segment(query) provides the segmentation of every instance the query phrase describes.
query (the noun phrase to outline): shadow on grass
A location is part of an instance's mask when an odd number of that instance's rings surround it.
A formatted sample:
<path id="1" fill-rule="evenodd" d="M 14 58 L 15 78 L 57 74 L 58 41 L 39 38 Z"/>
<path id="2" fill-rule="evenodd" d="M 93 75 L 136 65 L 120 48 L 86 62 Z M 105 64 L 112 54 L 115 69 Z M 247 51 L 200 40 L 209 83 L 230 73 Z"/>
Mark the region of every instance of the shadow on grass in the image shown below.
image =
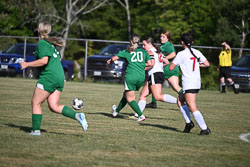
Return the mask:
<path id="1" fill-rule="evenodd" d="M 29 133 L 27 132 L 31 132 L 32 128 L 33 127 L 21 126 L 13 124 L 3 124 L 5 125 L 12 128 L 17 128 L 23 131 Z M 41 129 L 41 132 L 48 132 L 44 129 Z"/>
<path id="2" fill-rule="evenodd" d="M 167 126 L 159 125 L 155 124 L 141 123 L 139 124 L 142 126 L 150 126 L 159 128 L 163 129 L 170 130 L 178 132 L 181 132 L 182 134 L 182 131 L 178 130 L 175 128 Z"/>
<path id="3" fill-rule="evenodd" d="M 12 128 L 17 128 L 27 133 L 30 133 L 32 129 L 32 127 L 23 126 L 12 124 L 3 124 L 5 125 Z M 48 132 L 47 130 L 43 129 L 41 129 L 41 132 L 46 133 L 54 134 L 61 135 L 70 135 L 68 134 L 56 132 Z M 69 134 L 72 135 L 76 136 L 80 136 L 82 135 L 76 134 Z"/>
<path id="4" fill-rule="evenodd" d="M 98 115 L 102 115 L 107 117 L 114 118 L 112 114 L 113 113 L 106 113 L 103 112 L 99 113 L 87 113 L 89 114 Z M 124 115 L 126 114 L 118 114 L 115 118 L 125 119 L 128 117 Z"/>
<path id="5" fill-rule="evenodd" d="M 122 119 L 136 119 L 138 118 L 134 117 L 134 113 L 119 113 L 115 118 Z M 102 112 L 98 113 L 87 113 L 89 114 L 98 115 L 102 115 L 110 118 L 114 118 L 113 116 L 112 113 L 107 113 Z M 146 116 L 147 119 L 163 120 L 170 120 L 169 118 L 161 117 L 153 117 L 149 116 L 151 117 Z M 173 120 L 172 118 L 171 120 Z"/>

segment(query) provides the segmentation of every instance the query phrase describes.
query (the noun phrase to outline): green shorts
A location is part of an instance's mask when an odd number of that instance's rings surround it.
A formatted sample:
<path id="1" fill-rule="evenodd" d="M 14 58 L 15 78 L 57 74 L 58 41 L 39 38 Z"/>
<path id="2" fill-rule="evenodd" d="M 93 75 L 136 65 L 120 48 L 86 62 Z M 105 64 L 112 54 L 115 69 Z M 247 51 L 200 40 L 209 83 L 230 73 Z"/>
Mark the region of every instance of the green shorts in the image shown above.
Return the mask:
<path id="1" fill-rule="evenodd" d="M 168 64 L 168 65 L 164 67 L 164 73 L 165 79 L 167 79 L 173 76 L 175 76 L 179 77 L 179 68 L 177 65 L 172 71 L 170 70 L 169 69 L 170 64 Z"/>
<path id="2" fill-rule="evenodd" d="M 51 93 L 53 93 L 55 90 L 62 91 L 64 87 L 64 80 L 62 81 L 56 81 L 58 82 L 53 81 L 53 82 L 42 79 L 39 79 L 37 83 L 37 87 Z"/>
<path id="3" fill-rule="evenodd" d="M 131 90 L 129 91 L 135 90 L 133 91 L 138 91 L 140 88 L 141 87 L 144 85 L 144 81 L 146 81 L 144 79 L 142 80 L 126 79 L 125 82 L 125 90 Z"/>

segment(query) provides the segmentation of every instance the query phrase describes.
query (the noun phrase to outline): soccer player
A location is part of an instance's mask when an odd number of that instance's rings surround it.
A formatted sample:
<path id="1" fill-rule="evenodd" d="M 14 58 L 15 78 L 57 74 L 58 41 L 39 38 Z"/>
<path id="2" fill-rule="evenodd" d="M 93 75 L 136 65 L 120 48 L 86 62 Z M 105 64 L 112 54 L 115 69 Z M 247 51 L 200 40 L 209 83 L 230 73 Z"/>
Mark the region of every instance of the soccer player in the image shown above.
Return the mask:
<path id="1" fill-rule="evenodd" d="M 133 110 L 138 114 L 138 122 L 144 121 L 146 119 L 144 115 L 142 113 L 136 101 L 135 100 L 135 91 L 138 91 L 143 84 L 144 84 L 145 78 L 145 67 L 147 68 L 151 68 L 151 61 L 149 56 L 147 52 L 143 49 L 138 48 L 140 40 L 138 35 L 133 35 L 130 40 L 130 44 L 127 49 L 120 52 L 115 56 L 114 56 L 106 62 L 109 64 L 113 61 L 117 60 L 120 58 L 125 58 L 128 63 L 125 76 L 125 82 L 124 84 L 125 88 L 122 99 L 120 101 L 118 106 L 114 105 L 112 107 L 113 113 L 112 113 L 114 117 L 116 117 L 123 107 L 128 103 Z"/>
<path id="2" fill-rule="evenodd" d="M 194 117 L 194 118 L 201 129 L 200 135 L 207 135 L 211 133 L 210 129 L 207 126 L 201 113 L 197 108 L 196 103 L 196 95 L 199 91 L 201 87 L 200 67 L 208 67 L 211 65 L 210 64 L 203 54 L 198 50 L 193 48 L 191 48 L 193 42 L 193 38 L 191 34 L 187 33 L 182 35 L 181 36 L 181 43 L 184 49 L 184 50 L 179 52 L 171 63 L 169 67 L 170 70 L 173 70 L 176 66 L 180 66 L 182 73 L 182 83 L 185 102 L 186 102 L 188 106 Z"/>
<path id="3" fill-rule="evenodd" d="M 160 50 L 164 55 L 170 62 L 175 58 L 176 54 L 173 44 L 171 42 L 171 35 L 169 31 L 166 30 L 162 32 L 160 38 L 162 45 L 160 46 Z M 175 67 L 171 72 L 169 69 L 169 64 L 164 66 L 164 72 L 165 78 L 169 83 L 175 92 L 177 92 L 180 96 L 177 98 L 182 98 L 182 89 L 179 85 L 179 67 Z M 183 101 L 184 100 L 178 100 L 178 107 L 179 107 L 184 119 L 186 123 L 183 133 L 189 133 L 192 128 L 194 127 L 194 123 L 192 121 L 190 116 L 190 112 L 187 106 Z M 157 105 L 156 100 L 154 96 L 152 96 L 152 102 L 146 105 L 146 108 L 157 108 Z"/>
<path id="4" fill-rule="evenodd" d="M 176 55 L 176 53 L 173 45 L 171 42 L 171 35 L 169 31 L 163 31 L 161 34 L 160 39 L 162 44 L 160 47 L 161 52 L 165 55 L 167 59 L 171 62 Z M 169 83 L 174 90 L 178 93 L 180 94 L 182 90 L 182 89 L 179 85 L 179 69 L 177 66 L 174 70 L 170 71 L 169 69 L 169 65 L 165 66 L 164 67 L 164 72 L 165 78 Z M 155 99 L 152 95 L 152 102 L 146 105 L 146 108 L 157 108 L 157 104 Z"/>
<path id="5" fill-rule="evenodd" d="M 161 51 L 157 50 L 152 38 L 150 37 L 143 40 L 143 48 L 147 51 L 151 58 L 152 65 L 153 67 L 152 68 L 148 70 L 148 79 L 145 84 L 142 90 L 141 91 L 139 100 L 138 104 L 142 112 L 145 108 L 146 104 L 146 97 L 150 94 L 152 93 L 156 100 L 159 101 L 175 104 L 177 103 L 177 99 L 174 97 L 168 94 L 161 94 L 162 86 L 162 85 L 164 81 L 163 62 L 167 61 L 160 52 Z"/>
<path id="6" fill-rule="evenodd" d="M 184 100 L 180 101 L 179 97 L 178 100 L 174 97 L 168 94 L 162 94 L 162 85 L 164 81 L 164 75 L 163 66 L 167 64 L 169 61 L 161 54 L 159 49 L 157 50 L 152 38 L 150 37 L 144 40 L 143 41 L 143 47 L 149 54 L 151 58 L 152 64 L 152 68 L 148 70 L 148 79 L 141 92 L 138 104 L 142 112 L 144 111 L 146 104 L 146 97 L 151 93 L 152 93 L 154 98 L 158 101 L 160 101 L 178 105 L 185 121 L 186 121 L 186 125 L 184 131 L 182 132 L 186 133 L 189 133 L 190 131 L 194 126 L 193 122 L 191 121 L 189 112 L 188 108 L 184 102 Z M 185 106 L 188 114 L 188 116 L 183 108 L 185 108 Z M 163 61 L 165 64 L 163 65 Z"/>
<path id="7" fill-rule="evenodd" d="M 56 38 L 49 37 L 51 30 L 51 24 L 47 22 L 41 22 L 38 27 L 38 31 L 40 38 L 35 51 L 35 55 L 37 60 L 30 62 L 24 62 L 20 64 L 22 69 L 29 67 L 40 67 L 41 71 L 39 79 L 36 85 L 32 99 L 32 130 L 30 134 L 36 136 L 40 136 L 41 134 L 40 127 L 41 129 L 42 115 L 42 105 L 45 100 L 47 100 L 49 108 L 52 111 L 61 114 L 65 116 L 79 121 L 84 131 L 86 131 L 88 127 L 87 121 L 84 113 L 77 113 L 71 108 L 67 106 L 63 105 L 59 105 L 60 96 L 62 91 L 64 87 L 64 72 L 60 60 L 61 57 L 59 51 L 57 51 L 56 46 L 60 47 L 63 46 L 63 40 Z"/>
<path id="8" fill-rule="evenodd" d="M 231 68 L 232 64 L 231 57 L 231 49 L 229 45 L 225 42 L 224 41 L 221 45 L 223 46 L 223 50 L 220 52 L 219 59 L 219 73 L 220 83 L 221 93 L 226 93 L 225 87 L 226 87 L 225 79 L 229 82 L 230 86 L 232 86 L 233 89 L 235 94 L 238 94 L 239 92 L 235 87 L 235 85 L 231 77 Z"/>

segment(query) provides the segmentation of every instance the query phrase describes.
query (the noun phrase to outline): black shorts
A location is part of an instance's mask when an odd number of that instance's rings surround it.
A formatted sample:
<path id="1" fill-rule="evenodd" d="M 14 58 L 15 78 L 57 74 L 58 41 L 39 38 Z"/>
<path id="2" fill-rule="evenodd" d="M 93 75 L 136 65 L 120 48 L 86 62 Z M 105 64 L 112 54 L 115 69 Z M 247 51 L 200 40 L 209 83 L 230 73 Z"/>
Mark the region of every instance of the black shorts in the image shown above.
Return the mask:
<path id="1" fill-rule="evenodd" d="M 149 86 L 155 84 L 163 84 L 164 82 L 164 73 L 162 72 L 155 72 L 157 73 L 153 73 L 153 74 L 149 76 L 148 80 Z"/>
<path id="2" fill-rule="evenodd" d="M 184 93 L 184 94 L 187 93 L 198 93 L 200 89 L 187 89 L 189 90 L 185 90 Z"/>
<path id="3" fill-rule="evenodd" d="M 219 78 L 223 78 L 221 77 L 227 78 L 231 78 L 231 67 L 220 67 L 219 70 Z"/>

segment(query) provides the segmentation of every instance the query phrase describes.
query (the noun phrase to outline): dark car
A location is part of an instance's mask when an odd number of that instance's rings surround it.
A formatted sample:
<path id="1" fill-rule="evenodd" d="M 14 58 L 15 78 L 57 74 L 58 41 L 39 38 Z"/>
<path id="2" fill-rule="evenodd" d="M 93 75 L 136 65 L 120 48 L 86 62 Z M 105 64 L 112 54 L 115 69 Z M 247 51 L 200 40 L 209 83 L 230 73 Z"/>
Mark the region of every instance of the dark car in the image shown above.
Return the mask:
<path id="1" fill-rule="evenodd" d="M 240 92 L 241 91 L 249 91 L 250 89 L 250 54 L 241 58 L 235 65 L 231 67 L 231 76 L 234 82 L 239 85 Z"/>
<path id="2" fill-rule="evenodd" d="M 107 60 L 114 56 L 121 51 L 127 48 L 127 45 L 121 44 L 111 44 L 113 45 L 109 45 L 106 47 L 99 53 L 95 55 L 92 55 L 87 58 L 87 76 L 96 79 L 115 80 L 121 82 L 123 81 L 127 64 L 125 60 L 124 59 L 120 59 L 110 64 L 107 64 Z M 83 63 L 82 70 L 82 74 L 84 77 L 85 67 Z"/>
<path id="3" fill-rule="evenodd" d="M 0 54 L 0 74 L 2 74 L 10 76 L 15 76 L 18 74 L 22 74 L 24 70 L 20 70 L 20 62 L 24 61 L 24 47 L 25 45 L 22 43 L 18 43 L 20 44 L 15 44 L 13 45 L 5 51 Z M 61 61 L 64 71 L 66 80 L 73 77 L 74 75 L 74 62 L 70 60 L 63 60 Z M 25 58 L 27 62 L 33 61 L 36 59 L 34 53 L 35 50 L 37 45 L 36 44 L 26 43 L 26 49 Z M 39 68 L 34 68 L 28 67 L 30 68 L 25 69 L 25 76 L 28 78 L 38 78 L 39 76 Z"/>

